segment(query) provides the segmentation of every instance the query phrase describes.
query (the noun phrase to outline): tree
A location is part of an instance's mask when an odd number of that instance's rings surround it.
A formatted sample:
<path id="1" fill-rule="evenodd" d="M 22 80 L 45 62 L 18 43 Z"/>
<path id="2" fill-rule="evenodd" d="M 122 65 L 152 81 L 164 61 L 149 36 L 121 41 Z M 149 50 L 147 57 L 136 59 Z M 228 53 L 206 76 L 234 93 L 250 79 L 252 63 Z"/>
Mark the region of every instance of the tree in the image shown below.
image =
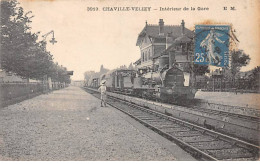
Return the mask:
<path id="1" fill-rule="evenodd" d="M 91 78 L 95 73 L 95 71 L 86 71 L 84 74 L 84 78 L 86 86 L 88 84 L 89 82 L 89 81 Z"/>
<path id="2" fill-rule="evenodd" d="M 8 72 L 12 72 L 22 77 L 38 79 L 43 77 L 43 75 L 47 72 L 47 68 L 49 67 L 52 60 L 52 56 L 46 52 L 46 48 L 39 43 L 37 43 L 39 33 L 31 33 L 29 24 L 31 23 L 31 19 L 33 16 L 30 17 L 28 16 L 31 12 L 24 13 L 23 7 L 17 7 L 17 1 L 14 0 L 10 1 L 1 1 L 1 68 Z"/>
<path id="3" fill-rule="evenodd" d="M 259 91 L 260 87 L 260 66 L 255 67 L 252 71 L 252 74 L 249 78 L 249 84 L 248 84 L 250 89 L 253 89 L 259 92 L 260 90 Z"/>
<path id="4" fill-rule="evenodd" d="M 205 75 L 205 74 L 210 72 L 208 65 L 204 65 L 194 64 L 193 67 L 193 72 L 194 74 L 192 84 L 193 86 L 197 85 L 197 80 L 196 76 L 200 76 Z"/>
<path id="5" fill-rule="evenodd" d="M 39 33 L 33 33 L 30 31 L 31 27 L 29 25 L 33 16 L 29 17 L 32 12 L 30 11 L 25 14 L 22 7 L 17 6 L 18 2 L 15 0 L 10 1 L 1 1 L 1 64 L 1 68 L 6 71 L 15 73 L 15 74 L 23 77 L 35 79 L 42 80 L 45 75 L 47 75 L 53 79 L 60 82 L 70 82 L 70 77 L 71 76 L 67 75 L 66 68 L 53 63 L 53 58 L 51 54 L 46 49 L 46 41 L 41 41 L 37 42 Z"/>
<path id="6" fill-rule="evenodd" d="M 1 1 L 1 66 L 4 70 L 9 71 L 14 71 L 15 73 L 15 67 L 18 63 L 23 61 L 25 57 L 20 55 L 21 56 L 17 56 L 15 52 L 18 51 L 19 54 L 20 47 L 22 47 L 24 43 L 23 44 L 22 40 L 19 36 L 23 35 L 24 31 L 25 30 L 23 25 L 19 24 L 19 22 L 14 20 L 16 20 L 20 19 L 21 15 L 23 15 L 23 13 L 22 9 L 18 9 L 18 14 L 16 11 L 16 5 L 17 5 L 15 1 Z M 14 60 L 11 59 L 14 58 Z"/>
<path id="7" fill-rule="evenodd" d="M 34 44 L 34 42 L 37 38 L 37 36 L 35 35 L 31 35 L 31 33 L 26 32 L 26 31 L 31 28 L 26 24 L 30 22 L 30 18 L 26 15 L 21 7 L 17 7 L 17 2 L 15 1 L 1 1 L 1 60 L 1 65 L 3 69 L 7 71 L 11 71 L 23 76 L 23 70 L 26 68 L 22 68 L 26 62 L 27 57 L 27 53 L 30 46 Z"/>
<path id="8" fill-rule="evenodd" d="M 196 76 L 201 75 L 205 75 L 205 74 L 210 72 L 208 65 L 202 65 L 194 64 L 193 69 L 193 71 Z"/>
<path id="9" fill-rule="evenodd" d="M 230 77 L 234 80 L 237 73 L 240 71 L 241 67 L 248 65 L 250 61 L 250 59 L 249 55 L 245 54 L 243 50 L 239 50 L 237 51 L 232 51 L 231 54 L 231 69 L 230 67 L 231 72 L 231 76 L 233 77 Z"/>

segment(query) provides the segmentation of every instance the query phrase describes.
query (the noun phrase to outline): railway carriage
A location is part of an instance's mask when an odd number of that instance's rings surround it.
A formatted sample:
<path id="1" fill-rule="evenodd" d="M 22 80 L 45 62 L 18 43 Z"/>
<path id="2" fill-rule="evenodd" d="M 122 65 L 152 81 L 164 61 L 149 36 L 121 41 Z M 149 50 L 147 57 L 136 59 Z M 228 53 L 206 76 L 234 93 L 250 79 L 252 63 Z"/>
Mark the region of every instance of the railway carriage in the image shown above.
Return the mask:
<path id="1" fill-rule="evenodd" d="M 101 80 L 106 80 L 106 82 L 107 90 L 113 92 L 119 92 L 127 94 L 131 94 L 133 91 L 133 80 L 135 76 L 135 72 L 134 70 L 124 69 L 118 69 L 110 71 L 105 74 L 101 76 Z"/>
<path id="2" fill-rule="evenodd" d="M 100 85 L 100 78 L 96 77 L 92 77 L 89 84 L 87 85 L 90 86 L 92 88 L 98 88 Z"/>

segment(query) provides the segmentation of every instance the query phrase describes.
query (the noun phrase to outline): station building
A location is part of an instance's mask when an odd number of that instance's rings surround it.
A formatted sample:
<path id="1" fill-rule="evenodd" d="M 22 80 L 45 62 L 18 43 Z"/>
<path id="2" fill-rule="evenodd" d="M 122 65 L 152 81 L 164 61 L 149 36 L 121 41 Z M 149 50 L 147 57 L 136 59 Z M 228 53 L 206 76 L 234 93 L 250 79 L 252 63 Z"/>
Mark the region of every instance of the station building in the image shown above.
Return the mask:
<path id="1" fill-rule="evenodd" d="M 188 55 L 186 50 L 191 49 L 191 45 L 194 33 L 190 30 L 186 28 L 184 20 L 183 19 L 180 25 L 164 25 L 163 19 L 159 19 L 158 25 L 153 25 L 146 22 L 145 26 L 138 36 L 136 44 L 140 49 L 141 55 L 140 59 L 135 62 L 137 69 L 147 70 L 155 70 L 159 67 L 158 58 L 164 56 L 169 57 L 171 52 L 174 51 L 173 59 L 175 64 L 179 64 L 180 66 L 186 63 L 190 62 L 190 57 L 193 55 L 191 51 Z"/>

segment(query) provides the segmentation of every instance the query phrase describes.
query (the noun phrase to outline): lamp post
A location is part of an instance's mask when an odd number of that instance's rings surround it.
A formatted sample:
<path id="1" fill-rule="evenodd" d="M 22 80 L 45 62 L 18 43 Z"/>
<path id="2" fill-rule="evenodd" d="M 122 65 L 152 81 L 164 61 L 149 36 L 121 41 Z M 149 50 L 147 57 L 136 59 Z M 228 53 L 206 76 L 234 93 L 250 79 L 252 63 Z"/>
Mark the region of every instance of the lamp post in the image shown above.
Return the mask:
<path id="1" fill-rule="evenodd" d="M 53 46 L 56 42 L 57 43 L 57 41 L 55 39 L 54 35 L 54 31 L 53 30 L 49 32 L 43 35 L 42 34 L 43 40 L 44 41 L 45 41 L 48 35 L 52 34 L 52 39 L 50 40 L 50 44 L 51 42 Z M 50 90 L 54 89 L 52 87 L 52 81 L 50 77 L 48 79 L 47 75 L 45 75 L 47 79 L 46 81 L 44 78 L 44 86 L 47 85 L 46 88 L 47 91 L 49 89 Z"/>
<path id="2" fill-rule="evenodd" d="M 58 42 L 56 41 L 54 35 L 54 31 L 53 30 L 49 32 L 44 35 L 41 36 L 45 39 L 43 40 L 46 40 L 47 36 L 51 34 L 52 34 L 52 40 L 51 38 L 50 43 L 52 43 L 53 45 Z"/>

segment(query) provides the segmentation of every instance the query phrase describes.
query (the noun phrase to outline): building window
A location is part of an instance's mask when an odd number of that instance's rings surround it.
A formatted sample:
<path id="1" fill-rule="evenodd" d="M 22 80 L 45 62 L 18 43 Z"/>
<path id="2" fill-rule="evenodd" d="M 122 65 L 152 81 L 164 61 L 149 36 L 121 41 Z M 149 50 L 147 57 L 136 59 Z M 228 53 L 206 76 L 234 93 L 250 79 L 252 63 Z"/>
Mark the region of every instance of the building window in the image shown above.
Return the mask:
<path id="1" fill-rule="evenodd" d="M 148 51 L 148 59 L 150 60 L 151 59 L 150 52 L 150 48 Z"/>
<path id="2" fill-rule="evenodd" d="M 144 62 L 144 51 L 142 54 L 142 62 Z"/>
<path id="3" fill-rule="evenodd" d="M 145 61 L 147 61 L 147 52 L 145 52 Z"/>

